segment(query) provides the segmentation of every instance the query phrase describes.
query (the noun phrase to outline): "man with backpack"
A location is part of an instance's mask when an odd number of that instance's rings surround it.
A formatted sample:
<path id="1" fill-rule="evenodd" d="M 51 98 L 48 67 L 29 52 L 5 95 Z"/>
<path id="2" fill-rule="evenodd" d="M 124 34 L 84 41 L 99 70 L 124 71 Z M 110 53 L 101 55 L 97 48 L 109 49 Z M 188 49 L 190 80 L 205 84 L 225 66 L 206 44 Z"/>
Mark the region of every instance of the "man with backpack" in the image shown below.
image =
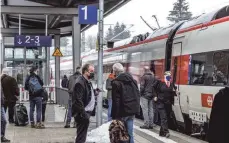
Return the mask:
<path id="1" fill-rule="evenodd" d="M 113 71 L 116 78 L 112 81 L 112 108 L 111 115 L 113 120 L 119 120 L 123 121 L 127 129 L 130 139 L 130 143 L 134 143 L 133 132 L 133 128 L 134 118 L 135 114 L 139 114 L 140 110 L 140 93 L 138 88 L 137 83 L 129 73 L 124 73 L 124 68 L 121 63 L 117 63 L 113 65 Z"/>
<path id="2" fill-rule="evenodd" d="M 30 118 L 31 128 L 35 128 L 39 129 L 43 128 L 43 126 L 41 122 L 42 108 L 42 100 L 44 92 L 43 89 L 43 82 L 39 76 L 37 74 L 37 67 L 32 67 L 30 70 L 30 74 L 27 78 L 25 82 L 25 90 L 29 91 L 30 109 Z M 35 107 L 36 105 L 37 123 L 35 126 L 34 119 L 34 115 Z"/>
<path id="3" fill-rule="evenodd" d="M 72 115 L 72 96 L 75 84 L 76 84 L 76 79 L 81 75 L 80 71 L 80 67 L 78 67 L 77 66 L 76 71 L 74 74 L 69 77 L 68 88 L 69 95 L 68 108 L 67 118 L 65 128 L 70 128 L 70 126 Z M 73 126 L 75 129 L 76 125 L 75 121 L 74 120 L 74 126 Z"/>

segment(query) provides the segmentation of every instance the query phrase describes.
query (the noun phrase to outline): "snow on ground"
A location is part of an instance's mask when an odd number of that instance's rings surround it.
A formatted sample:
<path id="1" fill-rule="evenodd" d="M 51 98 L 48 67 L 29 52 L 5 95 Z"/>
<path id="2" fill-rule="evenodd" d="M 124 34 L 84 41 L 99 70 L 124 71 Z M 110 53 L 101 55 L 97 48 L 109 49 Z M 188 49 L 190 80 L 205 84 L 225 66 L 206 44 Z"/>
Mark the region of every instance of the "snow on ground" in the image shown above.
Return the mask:
<path id="1" fill-rule="evenodd" d="M 90 131 L 89 133 L 88 131 L 87 138 L 87 142 L 103 143 L 110 143 L 109 135 L 109 131 L 108 130 L 111 123 L 112 122 L 108 122 L 95 129 Z"/>

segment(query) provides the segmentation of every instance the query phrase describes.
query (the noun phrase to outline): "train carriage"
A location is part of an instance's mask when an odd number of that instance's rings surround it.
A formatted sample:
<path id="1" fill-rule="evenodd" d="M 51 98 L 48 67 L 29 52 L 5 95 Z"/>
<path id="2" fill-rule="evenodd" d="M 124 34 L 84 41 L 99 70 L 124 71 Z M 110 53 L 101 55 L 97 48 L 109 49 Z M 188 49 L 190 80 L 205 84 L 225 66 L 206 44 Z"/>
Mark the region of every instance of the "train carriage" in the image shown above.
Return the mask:
<path id="1" fill-rule="evenodd" d="M 176 84 L 180 93 L 175 99 L 175 103 L 173 107 L 178 125 L 184 128 L 186 132 L 191 134 L 200 133 L 203 127 L 205 132 L 207 132 L 207 125 L 209 121 L 214 96 L 219 90 L 225 86 L 229 86 L 229 5 L 207 14 L 205 14 L 187 21 L 180 22 L 165 28 L 158 29 L 148 36 L 145 40 L 134 43 L 129 40 L 121 41 L 112 48 L 104 50 L 104 58 L 103 62 L 104 76 L 104 81 L 105 81 L 114 63 L 119 62 L 123 64 L 126 70 L 132 74 L 137 81 L 143 73 L 142 67 L 146 65 L 150 66 L 151 70 L 154 71 L 156 77 L 162 80 L 164 71 L 171 71 Z M 98 53 L 95 53 L 82 57 L 82 63 L 91 62 L 97 66 Z"/>

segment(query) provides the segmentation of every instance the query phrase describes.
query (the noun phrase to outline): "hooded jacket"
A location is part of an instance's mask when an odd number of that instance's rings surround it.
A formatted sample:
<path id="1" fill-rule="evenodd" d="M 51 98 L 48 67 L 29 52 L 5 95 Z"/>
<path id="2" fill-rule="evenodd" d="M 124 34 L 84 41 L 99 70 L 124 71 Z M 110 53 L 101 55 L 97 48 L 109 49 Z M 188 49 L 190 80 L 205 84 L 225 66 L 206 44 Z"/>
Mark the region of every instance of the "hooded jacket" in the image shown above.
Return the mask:
<path id="1" fill-rule="evenodd" d="M 227 88 L 222 89 L 215 95 L 211 112 L 209 126 L 208 135 L 208 139 L 209 143 L 228 143 L 229 141 L 228 135 L 229 123 L 229 112 L 228 108 L 229 96 L 229 87 L 225 87 Z"/>
<path id="2" fill-rule="evenodd" d="M 82 74 L 78 71 L 77 70 L 74 74 L 69 77 L 68 86 L 68 91 L 70 96 L 72 96 L 72 95 L 74 88 L 74 87 L 76 83 L 76 79 Z"/>
<path id="3" fill-rule="evenodd" d="M 152 90 L 153 85 L 155 82 L 156 81 L 152 73 L 145 73 L 141 78 L 140 89 L 141 97 L 143 97 L 149 100 L 154 99 L 152 98 L 156 95 L 153 95 L 153 88 Z"/>
<path id="4" fill-rule="evenodd" d="M 16 96 L 19 96 L 19 89 L 18 85 L 16 81 L 17 80 L 12 77 L 4 74 L 1 77 L 1 81 L 3 93 L 4 93 L 5 101 L 6 102 L 16 102 L 18 100 Z"/>
<path id="5" fill-rule="evenodd" d="M 43 92 L 42 94 L 43 90 L 41 90 L 35 94 L 32 94 L 29 90 L 29 83 L 30 77 L 35 76 L 38 80 L 38 81 L 42 87 L 44 84 L 40 77 L 34 73 L 30 73 L 30 74 L 27 78 L 25 82 L 25 90 L 29 91 L 30 99 L 36 97 L 43 97 Z"/>
<path id="6" fill-rule="evenodd" d="M 113 119 L 121 118 L 123 117 L 132 116 L 139 113 L 140 109 L 140 93 L 138 88 L 137 83 L 129 73 L 123 73 L 118 76 L 112 82 L 112 108 L 111 115 Z"/>

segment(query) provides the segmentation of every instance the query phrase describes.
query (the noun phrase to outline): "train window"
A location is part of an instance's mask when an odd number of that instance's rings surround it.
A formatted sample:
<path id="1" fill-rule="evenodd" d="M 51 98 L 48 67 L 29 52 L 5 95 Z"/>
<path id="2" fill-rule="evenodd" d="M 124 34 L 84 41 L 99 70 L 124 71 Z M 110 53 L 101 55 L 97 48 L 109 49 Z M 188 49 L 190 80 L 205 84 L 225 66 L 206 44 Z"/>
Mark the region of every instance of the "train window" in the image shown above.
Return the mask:
<path id="1" fill-rule="evenodd" d="M 211 52 L 199 54 L 192 55 L 192 59 L 191 63 L 192 65 L 190 71 L 191 69 L 191 77 L 190 84 L 194 85 L 198 85 L 217 86 L 221 86 L 228 85 L 229 83 L 229 52 L 228 50 L 226 51 L 221 51 Z"/>
<path id="2" fill-rule="evenodd" d="M 218 12 L 215 17 L 215 19 L 218 19 L 229 16 L 229 6 L 227 6 L 225 7 Z"/>

